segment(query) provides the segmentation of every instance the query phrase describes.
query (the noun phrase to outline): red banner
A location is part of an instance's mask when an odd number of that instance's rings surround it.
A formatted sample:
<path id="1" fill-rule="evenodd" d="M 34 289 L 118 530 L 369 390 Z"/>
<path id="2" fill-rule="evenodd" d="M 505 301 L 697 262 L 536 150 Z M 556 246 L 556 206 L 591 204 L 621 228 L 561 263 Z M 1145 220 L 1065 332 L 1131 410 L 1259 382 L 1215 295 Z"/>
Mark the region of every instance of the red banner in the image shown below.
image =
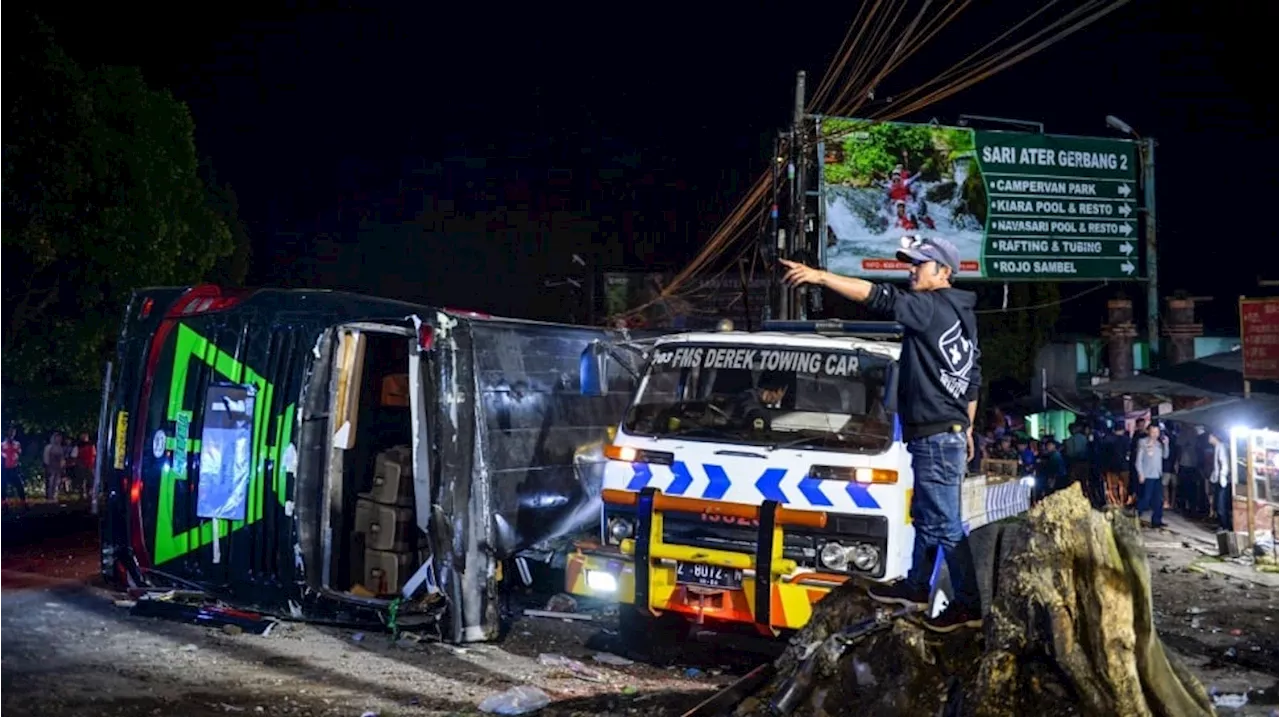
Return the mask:
<path id="1" fill-rule="evenodd" d="M 862 270 L 869 272 L 890 271 L 899 270 L 904 272 L 910 268 L 910 264 L 894 259 L 886 259 L 864 258 L 861 262 Z M 960 273 L 978 272 L 982 269 L 978 261 L 965 261 L 961 260 Z M 959 278 L 972 278 L 963 276 Z"/>
<path id="2" fill-rule="evenodd" d="M 1240 303 L 1240 313 L 1243 373 L 1245 380 L 1276 380 L 1280 374 L 1280 321 L 1280 302 L 1277 298 L 1249 299 L 1241 298 Z"/>

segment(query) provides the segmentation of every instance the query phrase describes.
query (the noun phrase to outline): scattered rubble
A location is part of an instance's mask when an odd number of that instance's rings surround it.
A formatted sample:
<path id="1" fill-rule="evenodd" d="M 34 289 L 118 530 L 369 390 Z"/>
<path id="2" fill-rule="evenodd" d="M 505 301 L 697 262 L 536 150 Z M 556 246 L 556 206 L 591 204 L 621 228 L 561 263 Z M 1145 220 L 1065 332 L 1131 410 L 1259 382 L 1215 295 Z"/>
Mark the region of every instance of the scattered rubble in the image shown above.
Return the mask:
<path id="1" fill-rule="evenodd" d="M 1020 715 L 1145 714 L 1213 715 L 1213 703 L 1200 683 L 1176 657 L 1168 653 L 1156 633 L 1147 556 L 1136 521 L 1115 510 L 1107 514 L 1093 510 L 1079 490 L 1064 490 L 1044 500 L 1023 520 L 999 527 L 994 593 L 984 632 L 963 630 L 936 636 L 902 615 L 881 615 L 860 584 L 849 582 L 818 605 L 813 618 L 775 665 L 778 675 L 739 706 L 736 715 L 799 714 L 838 714 L 840 705 L 858 704 L 866 714 Z M 850 628 L 858 624 L 867 628 L 850 636 Z M 1195 615 L 1204 612 L 1193 605 L 1185 613 Z"/>

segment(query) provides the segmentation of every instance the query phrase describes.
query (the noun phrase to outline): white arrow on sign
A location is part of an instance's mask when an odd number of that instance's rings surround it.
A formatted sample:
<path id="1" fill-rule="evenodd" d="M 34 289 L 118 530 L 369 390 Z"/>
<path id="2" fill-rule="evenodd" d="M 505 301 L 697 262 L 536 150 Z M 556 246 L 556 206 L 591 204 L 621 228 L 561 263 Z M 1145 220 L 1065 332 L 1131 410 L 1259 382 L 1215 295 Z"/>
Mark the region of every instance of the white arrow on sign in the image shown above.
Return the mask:
<path id="1" fill-rule="evenodd" d="M 1120 267 L 1127 275 L 1132 275 L 1136 268 L 1132 263 L 1126 260 Z"/>
<path id="2" fill-rule="evenodd" d="M 1128 184 L 1120 184 L 1117 190 L 1119 194 L 1125 197 L 1129 197 L 1131 190 Z"/>
<path id="3" fill-rule="evenodd" d="M 1131 211 L 1130 207 L 1127 203 L 1121 205 L 1119 209 L 1119 213 L 1126 217 L 1130 215 Z"/>
<path id="4" fill-rule="evenodd" d="M 1125 256 L 1130 255 L 1133 251 L 1134 247 L 1126 241 L 1120 245 L 1119 249 Z"/>
<path id="5" fill-rule="evenodd" d="M 1125 223 L 1122 227 L 1121 231 L 1127 236 L 1132 232 L 1132 228 L 1130 224 Z"/>

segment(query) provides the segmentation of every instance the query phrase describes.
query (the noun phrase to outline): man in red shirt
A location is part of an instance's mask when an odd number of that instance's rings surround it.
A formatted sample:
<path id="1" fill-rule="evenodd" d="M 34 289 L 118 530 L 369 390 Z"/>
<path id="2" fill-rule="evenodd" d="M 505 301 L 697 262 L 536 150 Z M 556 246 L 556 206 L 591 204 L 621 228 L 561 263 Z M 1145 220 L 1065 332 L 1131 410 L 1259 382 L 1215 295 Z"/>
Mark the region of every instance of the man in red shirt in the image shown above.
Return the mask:
<path id="1" fill-rule="evenodd" d="M 96 460 L 96 444 L 91 441 L 88 433 L 81 433 L 78 444 L 73 451 L 74 465 L 74 477 L 78 491 L 81 496 L 86 496 L 91 488 Z"/>
<path id="2" fill-rule="evenodd" d="M 2 484 L 5 490 L 10 486 L 14 488 L 18 496 L 20 504 L 25 508 L 27 504 L 26 502 L 25 487 L 21 476 L 20 465 L 20 460 L 22 452 L 22 446 L 16 437 L 17 433 L 16 429 L 11 427 L 7 430 L 6 438 L 0 446 L 0 455 L 2 459 L 3 479 Z"/>

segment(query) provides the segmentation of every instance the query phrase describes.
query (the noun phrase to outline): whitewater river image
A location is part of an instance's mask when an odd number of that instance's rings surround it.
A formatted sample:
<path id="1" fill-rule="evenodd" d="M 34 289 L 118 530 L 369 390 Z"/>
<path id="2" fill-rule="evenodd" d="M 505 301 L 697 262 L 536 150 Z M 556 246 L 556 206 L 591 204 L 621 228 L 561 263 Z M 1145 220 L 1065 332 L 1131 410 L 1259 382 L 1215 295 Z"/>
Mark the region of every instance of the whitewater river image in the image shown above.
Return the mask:
<path id="1" fill-rule="evenodd" d="M 834 273 L 853 276 L 901 277 L 906 267 L 894 259 L 903 236 L 910 234 L 944 237 L 956 245 L 962 258 L 961 276 L 979 277 L 984 228 L 981 220 L 968 210 L 973 201 L 966 204 L 962 189 L 971 170 L 977 167 L 971 156 L 952 159 L 950 171 L 932 182 L 918 175 L 909 178 L 909 195 L 903 198 L 900 190 L 897 198 L 891 196 L 890 182 L 864 187 L 828 184 L 823 192 L 828 232 L 826 254 L 826 266 Z"/>

